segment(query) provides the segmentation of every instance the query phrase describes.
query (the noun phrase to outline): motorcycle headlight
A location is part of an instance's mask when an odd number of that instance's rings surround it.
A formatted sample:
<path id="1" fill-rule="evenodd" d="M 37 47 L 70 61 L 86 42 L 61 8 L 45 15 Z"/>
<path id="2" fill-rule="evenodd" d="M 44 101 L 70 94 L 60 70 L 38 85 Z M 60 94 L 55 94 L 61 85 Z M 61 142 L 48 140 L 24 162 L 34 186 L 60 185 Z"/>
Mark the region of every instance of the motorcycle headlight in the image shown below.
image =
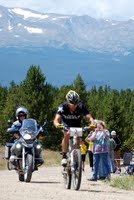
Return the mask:
<path id="1" fill-rule="evenodd" d="M 36 148 L 39 149 L 41 149 L 41 145 L 39 144 L 37 144 Z"/>
<path id="2" fill-rule="evenodd" d="M 17 149 L 20 149 L 21 148 L 21 144 L 19 143 L 17 143 L 16 146 Z"/>
<path id="3" fill-rule="evenodd" d="M 30 140 L 31 139 L 31 135 L 27 133 L 28 134 L 26 134 L 23 136 L 25 140 Z"/>

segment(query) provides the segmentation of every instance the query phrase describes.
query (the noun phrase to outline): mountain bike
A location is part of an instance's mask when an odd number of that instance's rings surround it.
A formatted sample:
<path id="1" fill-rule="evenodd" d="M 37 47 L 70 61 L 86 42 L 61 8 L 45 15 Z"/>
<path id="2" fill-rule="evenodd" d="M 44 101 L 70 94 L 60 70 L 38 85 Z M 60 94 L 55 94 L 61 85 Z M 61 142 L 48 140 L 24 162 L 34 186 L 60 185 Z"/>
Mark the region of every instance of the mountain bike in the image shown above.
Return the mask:
<path id="1" fill-rule="evenodd" d="M 86 128 L 71 127 L 69 128 L 65 128 L 67 129 L 63 131 L 69 131 L 70 135 L 69 144 L 69 150 L 67 154 L 67 165 L 64 167 L 63 172 L 64 184 L 66 189 L 71 189 L 71 183 L 73 184 L 73 188 L 76 190 L 79 190 L 81 184 L 82 174 L 82 162 L 81 158 L 80 143 L 81 138 L 83 134 L 83 132 L 88 132 L 89 130 L 89 128 L 85 127 Z"/>

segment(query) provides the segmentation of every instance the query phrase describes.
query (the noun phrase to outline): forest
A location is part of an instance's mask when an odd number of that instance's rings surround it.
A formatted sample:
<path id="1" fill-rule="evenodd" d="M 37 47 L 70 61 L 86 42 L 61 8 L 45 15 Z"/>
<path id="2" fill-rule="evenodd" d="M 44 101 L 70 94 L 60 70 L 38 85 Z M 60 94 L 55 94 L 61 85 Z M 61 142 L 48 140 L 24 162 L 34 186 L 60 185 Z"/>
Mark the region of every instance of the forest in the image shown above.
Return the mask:
<path id="1" fill-rule="evenodd" d="M 29 117 L 36 119 L 41 126 L 44 122 L 44 121 L 48 121 L 48 125 L 47 129 L 49 134 L 45 136 L 42 142 L 44 148 L 47 148 L 55 150 L 61 150 L 61 140 L 63 136 L 61 132 L 54 127 L 53 122 L 55 115 L 57 109 L 60 104 L 66 101 L 65 97 L 67 92 L 71 89 L 75 90 L 80 96 L 80 100 L 86 105 L 91 114 L 94 119 L 99 119 L 105 121 L 107 129 L 110 131 L 115 130 L 120 138 L 122 142 L 122 152 L 134 148 L 134 91 L 130 89 L 120 90 L 112 89 L 107 85 L 98 87 L 94 86 L 88 90 L 86 89 L 86 85 L 83 80 L 79 73 L 74 81 L 71 85 L 64 85 L 58 88 L 46 82 L 46 77 L 42 72 L 39 66 L 31 65 L 28 70 L 25 79 L 18 84 L 16 84 L 13 80 L 8 87 L 2 86 L 0 83 L 0 145 L 4 145 L 8 141 L 10 136 L 6 131 L 8 127 L 8 120 L 10 119 L 12 122 L 16 120 L 15 116 L 15 112 L 18 106 L 23 105 L 27 107 L 29 111 Z M 83 117 L 82 124 L 84 126 L 88 126 L 88 124 Z"/>

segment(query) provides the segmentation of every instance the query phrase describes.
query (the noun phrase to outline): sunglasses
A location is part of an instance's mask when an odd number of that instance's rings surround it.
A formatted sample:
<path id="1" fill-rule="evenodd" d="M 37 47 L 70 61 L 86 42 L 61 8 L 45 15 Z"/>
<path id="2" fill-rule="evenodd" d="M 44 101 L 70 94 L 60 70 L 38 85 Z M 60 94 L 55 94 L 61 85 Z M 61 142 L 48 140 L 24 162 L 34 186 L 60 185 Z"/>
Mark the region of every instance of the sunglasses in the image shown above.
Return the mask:
<path id="1" fill-rule="evenodd" d="M 23 117 L 21 116 L 25 117 L 25 114 L 21 115 L 18 115 L 18 117 Z"/>
<path id="2" fill-rule="evenodd" d="M 79 104 L 73 104 L 69 103 L 69 107 L 70 106 L 74 107 L 78 105 Z"/>

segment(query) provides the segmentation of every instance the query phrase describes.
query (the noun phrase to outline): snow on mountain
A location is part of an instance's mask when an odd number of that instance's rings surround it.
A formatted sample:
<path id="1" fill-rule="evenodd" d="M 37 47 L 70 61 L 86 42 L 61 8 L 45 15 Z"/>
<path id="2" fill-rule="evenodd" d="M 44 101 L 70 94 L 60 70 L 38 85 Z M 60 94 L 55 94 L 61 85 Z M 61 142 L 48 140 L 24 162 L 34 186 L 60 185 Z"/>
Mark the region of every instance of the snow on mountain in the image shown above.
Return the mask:
<path id="1" fill-rule="evenodd" d="M 134 72 L 133 62 L 134 64 L 134 20 L 132 19 L 125 21 L 118 21 L 106 19 L 95 19 L 88 16 L 63 15 L 50 13 L 49 14 L 37 12 L 29 9 L 15 8 L 7 8 L 0 5 L 0 61 L 1 65 L 0 84 L 8 85 L 10 81 L 14 80 L 16 82 L 23 80 L 28 69 L 32 64 L 41 66 L 44 73 L 47 77 L 47 81 L 56 86 L 60 86 L 72 83 L 79 72 L 89 88 L 93 85 L 101 86 L 106 84 L 114 88 L 122 89 L 123 88 L 133 88 L 134 82 L 133 76 Z"/>
<path id="2" fill-rule="evenodd" d="M 47 14 L 41 13 L 27 9 L 15 8 L 6 8 L 0 5 L 0 32 L 1 36 L 0 47 L 15 46 L 20 46 L 24 47 L 26 46 L 43 47 L 45 46 L 59 48 L 63 48 L 66 46 L 76 51 L 85 51 L 92 52 L 90 51 L 101 52 L 110 52 L 117 53 L 121 54 L 125 56 L 129 54 L 134 47 L 134 20 L 121 21 L 98 19 L 91 18 L 90 16 L 59 15 L 57 14 Z"/>
<path id="3" fill-rule="evenodd" d="M 28 18 L 31 18 L 32 16 L 32 18 L 45 19 L 49 17 L 50 16 L 46 15 L 34 13 L 30 11 L 18 8 L 13 8 L 15 9 L 8 9 L 8 11 L 12 13 L 13 12 L 19 15 L 23 15 L 24 17 L 23 18 L 24 20 Z"/>

